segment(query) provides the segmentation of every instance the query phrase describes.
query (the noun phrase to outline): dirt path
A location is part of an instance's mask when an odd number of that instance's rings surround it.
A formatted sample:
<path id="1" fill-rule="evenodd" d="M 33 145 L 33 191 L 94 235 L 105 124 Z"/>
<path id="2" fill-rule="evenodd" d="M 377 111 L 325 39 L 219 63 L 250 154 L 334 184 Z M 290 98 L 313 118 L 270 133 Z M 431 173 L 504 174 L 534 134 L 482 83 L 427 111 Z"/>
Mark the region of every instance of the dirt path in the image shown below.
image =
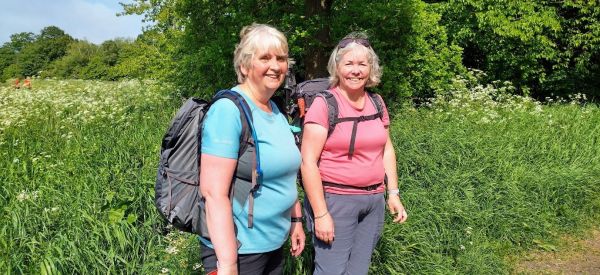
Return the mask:
<path id="1" fill-rule="evenodd" d="M 537 252 L 526 255 L 517 265 L 515 274 L 600 274 L 600 228 L 597 228 L 589 233 L 584 239 L 579 240 L 575 240 L 571 238 L 564 238 L 557 250 L 552 252 Z"/>

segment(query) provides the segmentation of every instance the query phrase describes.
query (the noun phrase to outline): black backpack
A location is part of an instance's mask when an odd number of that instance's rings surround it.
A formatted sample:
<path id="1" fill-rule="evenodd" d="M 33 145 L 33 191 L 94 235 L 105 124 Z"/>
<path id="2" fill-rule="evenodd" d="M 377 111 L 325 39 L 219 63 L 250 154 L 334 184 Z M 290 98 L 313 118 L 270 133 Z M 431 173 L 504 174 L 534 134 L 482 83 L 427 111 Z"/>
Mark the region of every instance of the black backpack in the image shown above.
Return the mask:
<path id="1" fill-rule="evenodd" d="M 224 90 L 217 93 L 210 102 L 194 98 L 188 99 L 175 115 L 162 141 L 157 177 L 155 185 L 155 204 L 163 218 L 176 228 L 186 232 L 194 233 L 206 238 L 209 238 L 206 222 L 204 202 L 200 192 L 199 173 L 202 125 L 205 115 L 212 104 L 223 97 L 233 101 L 240 111 L 242 127 L 236 172 L 233 178 L 230 191 L 230 199 L 239 201 L 242 206 L 249 199 L 249 217 L 248 227 L 252 227 L 253 203 L 254 193 L 258 188 L 257 178 L 261 173 L 257 147 L 255 143 L 256 138 L 252 123 L 252 116 L 248 104 L 240 94 L 229 90 Z"/>
<path id="2" fill-rule="evenodd" d="M 293 127 L 297 145 L 300 146 L 302 135 L 302 130 L 305 114 L 312 104 L 316 97 L 321 97 L 326 101 L 328 109 L 328 119 L 329 123 L 328 130 L 328 137 L 331 135 L 338 123 L 353 122 L 353 128 L 348 156 L 351 159 L 354 152 L 354 148 L 357 126 L 359 122 L 383 118 L 383 103 L 380 97 L 374 93 L 368 92 L 367 93 L 377 112 L 368 116 L 348 117 L 338 118 L 339 113 L 337 100 L 329 90 L 329 82 L 327 78 L 319 78 L 305 81 L 295 85 L 295 77 L 288 75 L 285 83 L 287 106 L 286 111 L 291 118 L 291 124 Z"/>

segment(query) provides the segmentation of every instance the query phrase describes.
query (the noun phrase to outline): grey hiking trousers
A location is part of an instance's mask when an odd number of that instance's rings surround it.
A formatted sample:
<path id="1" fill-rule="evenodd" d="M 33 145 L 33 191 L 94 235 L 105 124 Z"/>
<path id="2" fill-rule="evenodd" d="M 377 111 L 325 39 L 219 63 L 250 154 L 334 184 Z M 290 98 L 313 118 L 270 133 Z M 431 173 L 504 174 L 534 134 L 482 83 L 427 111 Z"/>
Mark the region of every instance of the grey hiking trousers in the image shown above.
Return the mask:
<path id="1" fill-rule="evenodd" d="M 313 242 L 315 251 L 314 270 L 314 275 L 347 275 L 367 275 L 371 259 L 372 253 L 381 235 L 384 222 L 385 201 L 383 193 L 362 195 L 343 195 L 324 193 L 329 213 L 333 217 L 335 238 L 331 246 L 316 238 L 314 234 L 314 222 L 310 217 L 314 217 L 309 203 L 305 199 L 305 208 L 308 219 L 307 227 L 313 234 Z"/>

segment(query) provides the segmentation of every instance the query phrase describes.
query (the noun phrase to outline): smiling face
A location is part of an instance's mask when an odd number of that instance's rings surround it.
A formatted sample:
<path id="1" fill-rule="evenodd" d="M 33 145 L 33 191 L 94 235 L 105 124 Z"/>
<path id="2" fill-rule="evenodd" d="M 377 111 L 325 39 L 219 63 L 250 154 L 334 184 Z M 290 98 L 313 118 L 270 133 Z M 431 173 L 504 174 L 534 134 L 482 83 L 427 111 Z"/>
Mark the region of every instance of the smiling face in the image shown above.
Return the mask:
<path id="1" fill-rule="evenodd" d="M 368 53 L 364 47 L 353 47 L 351 50 L 345 53 L 337 65 L 337 75 L 339 79 L 339 87 L 344 90 L 349 92 L 354 91 L 363 91 L 370 76 L 371 67 L 368 58 Z"/>
<path id="2" fill-rule="evenodd" d="M 248 69 L 242 65 L 240 68 L 242 73 L 245 77 L 245 82 L 246 82 L 253 87 L 271 93 L 278 89 L 283 82 L 288 69 L 288 57 L 286 53 L 274 49 L 260 50 L 252 56 Z"/>

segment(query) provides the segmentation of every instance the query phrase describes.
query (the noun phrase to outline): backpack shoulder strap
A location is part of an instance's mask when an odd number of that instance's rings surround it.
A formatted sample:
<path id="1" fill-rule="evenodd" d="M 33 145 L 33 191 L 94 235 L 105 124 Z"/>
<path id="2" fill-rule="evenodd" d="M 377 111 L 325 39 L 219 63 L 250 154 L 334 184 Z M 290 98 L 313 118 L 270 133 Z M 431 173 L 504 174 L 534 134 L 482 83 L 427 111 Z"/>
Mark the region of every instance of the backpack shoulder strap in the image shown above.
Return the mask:
<path id="1" fill-rule="evenodd" d="M 338 116 L 339 112 L 338 105 L 337 101 L 334 95 L 328 90 L 324 90 L 317 95 L 321 97 L 324 99 L 327 106 L 328 112 L 328 133 L 327 137 L 329 137 L 335 128 L 335 127 L 339 121 L 338 120 Z"/>
<path id="2" fill-rule="evenodd" d="M 368 95 L 374 105 L 376 110 L 376 114 L 378 115 L 380 119 L 383 118 L 383 113 L 384 109 L 382 99 L 378 94 L 370 92 L 367 92 Z"/>
<path id="3" fill-rule="evenodd" d="M 222 90 L 217 93 L 213 99 L 215 101 L 221 98 L 227 98 L 233 101 L 239 109 L 242 123 L 242 133 L 240 136 L 240 146 L 238 154 L 238 161 L 248 148 L 251 143 L 254 147 L 252 165 L 252 176 L 250 189 L 247 195 L 245 194 L 234 194 L 236 189 L 234 185 L 237 180 L 233 180 L 229 195 L 230 199 L 234 199 L 248 197 L 248 228 L 253 228 L 253 216 L 254 194 L 260 186 L 259 184 L 259 180 L 262 176 L 262 172 L 260 158 L 258 142 L 255 129 L 254 128 L 252 114 L 249 106 L 243 96 L 236 92 L 229 90 Z"/>
<path id="4" fill-rule="evenodd" d="M 239 93 L 229 90 L 221 90 L 213 97 L 210 103 L 211 105 L 219 99 L 226 98 L 232 101 L 238 108 L 240 112 L 240 118 L 242 126 L 242 129 L 240 137 L 240 144 L 238 154 L 238 158 L 244 153 L 248 146 L 248 144 L 253 144 L 254 142 L 251 124 L 253 119 L 251 111 L 249 106 L 245 99 Z"/>

